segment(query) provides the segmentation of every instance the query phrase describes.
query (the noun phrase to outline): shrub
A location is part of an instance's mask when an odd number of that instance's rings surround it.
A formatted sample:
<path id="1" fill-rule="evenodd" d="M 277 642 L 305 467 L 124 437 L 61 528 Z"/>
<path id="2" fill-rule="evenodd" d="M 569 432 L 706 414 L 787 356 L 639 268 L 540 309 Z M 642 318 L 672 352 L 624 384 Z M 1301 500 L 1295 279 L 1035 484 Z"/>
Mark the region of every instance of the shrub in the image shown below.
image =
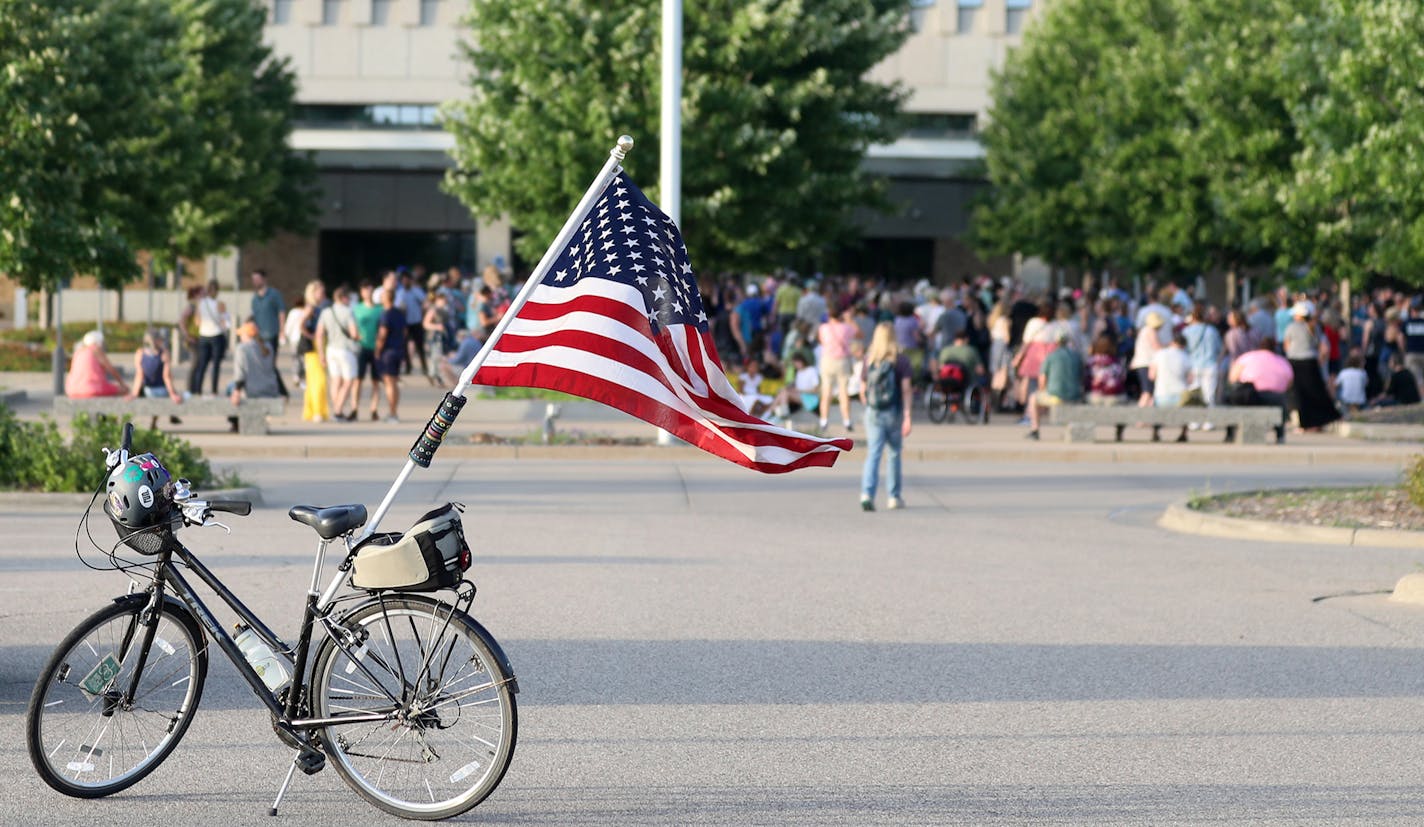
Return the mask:
<path id="1" fill-rule="evenodd" d="M 121 322 L 109 321 L 104 323 L 105 349 L 111 353 L 137 350 L 147 327 L 147 322 Z M 0 341 L 34 345 L 47 355 L 53 351 L 55 342 L 53 328 L 32 325 L 25 328 L 0 331 Z M 87 332 L 96 329 L 97 325 L 94 321 L 67 322 L 63 326 L 66 352 L 72 352 L 74 343 L 79 341 Z M 167 327 L 171 325 L 156 325 L 156 327 Z"/>
<path id="2" fill-rule="evenodd" d="M 1417 507 L 1424 509 L 1424 455 L 1419 455 L 1406 467 L 1403 473 L 1402 485 L 1411 502 Z"/>
<path id="3" fill-rule="evenodd" d="M 20 421 L 7 406 L 0 405 L 0 487 L 51 492 L 92 492 L 104 477 L 102 448 L 118 448 L 126 418 L 76 416 L 72 423 L 72 438 L 67 444 L 54 421 L 47 418 L 37 423 Z M 182 438 L 153 429 L 135 427 L 132 447 L 136 453 L 153 452 L 175 478 L 187 478 L 197 487 L 211 487 L 236 482 L 231 475 L 216 475 L 198 448 Z"/>

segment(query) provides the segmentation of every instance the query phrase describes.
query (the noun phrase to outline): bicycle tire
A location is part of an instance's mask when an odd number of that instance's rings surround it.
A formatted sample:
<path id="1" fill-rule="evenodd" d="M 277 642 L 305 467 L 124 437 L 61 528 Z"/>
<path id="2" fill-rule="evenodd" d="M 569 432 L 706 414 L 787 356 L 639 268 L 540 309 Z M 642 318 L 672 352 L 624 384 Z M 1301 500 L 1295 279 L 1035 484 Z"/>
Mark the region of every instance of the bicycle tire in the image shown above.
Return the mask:
<path id="1" fill-rule="evenodd" d="M 925 395 L 926 414 L 933 423 L 943 423 L 949 415 L 949 397 L 947 392 L 936 383 L 931 383 L 927 389 Z"/>
<path id="2" fill-rule="evenodd" d="M 202 631 L 185 606 L 166 599 L 161 607 L 154 637 L 134 699 L 127 708 L 116 704 L 127 684 L 143 639 L 139 618 L 150 599 L 145 593 L 121 597 L 88 617 L 66 636 L 46 663 L 32 693 L 27 710 L 26 737 L 30 759 L 41 778 L 56 791 L 78 798 L 96 798 L 116 793 L 140 781 L 160 765 L 178 744 L 196 713 L 207 671 L 207 654 Z"/>
<path id="3" fill-rule="evenodd" d="M 314 662 L 310 697 L 318 718 L 346 711 L 389 712 L 387 720 L 325 727 L 319 735 L 333 766 L 352 789 L 377 808 L 407 819 L 436 820 L 454 817 L 478 805 L 498 786 L 511 762 L 517 738 L 517 711 L 511 680 L 497 654 L 498 646 L 478 622 L 447 604 L 417 595 L 397 595 L 356 607 L 339 621 L 363 641 L 352 653 L 372 674 L 358 668 L 349 655 L 326 638 Z M 383 695 L 382 689 L 404 699 L 399 706 Z M 414 698 L 399 690 L 412 687 Z M 429 670 L 414 665 L 429 662 Z"/>

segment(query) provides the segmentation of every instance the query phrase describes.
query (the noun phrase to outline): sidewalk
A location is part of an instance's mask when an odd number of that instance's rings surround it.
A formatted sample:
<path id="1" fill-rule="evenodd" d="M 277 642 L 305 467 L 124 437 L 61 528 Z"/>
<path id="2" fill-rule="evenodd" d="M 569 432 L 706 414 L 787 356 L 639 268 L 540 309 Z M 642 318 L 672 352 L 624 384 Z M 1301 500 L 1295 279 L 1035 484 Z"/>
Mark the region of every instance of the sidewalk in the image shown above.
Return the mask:
<path id="1" fill-rule="evenodd" d="M 1150 429 L 1128 429 L 1125 443 L 1112 443 L 1112 428 L 1100 428 L 1097 443 L 1066 443 L 1063 428 L 1045 427 L 1043 442 L 1025 441 L 1026 429 L 1010 414 L 993 417 L 987 426 L 930 423 L 917 408 L 913 433 L 905 442 L 905 461 L 1102 462 L 1190 464 L 1288 464 L 1311 465 L 1365 464 L 1401 467 L 1422 449 L 1417 442 L 1364 441 L 1331 434 L 1289 435 L 1285 445 L 1237 445 L 1224 443 L 1222 432 L 1190 432 L 1188 444 L 1150 442 Z M 687 445 L 668 447 L 655 445 L 657 431 L 647 424 L 595 402 L 566 402 L 555 424 L 557 433 L 589 439 L 641 440 L 643 445 L 539 444 L 546 402 L 495 400 L 472 396 L 439 454 L 444 457 L 668 459 L 715 458 Z M 301 421 L 300 396 L 295 396 L 282 415 L 270 418 L 271 433 L 264 436 L 241 436 L 227 432 L 225 421 L 214 417 L 195 418 L 178 426 L 159 425 L 197 444 L 212 458 L 233 460 L 256 457 L 404 457 L 447 389 L 433 387 L 421 376 L 403 378 L 399 425 L 372 421 L 312 423 Z M 0 373 L 0 392 L 22 390 L 27 398 L 11 406 L 21 418 L 36 419 L 51 412 L 53 397 L 50 373 Z M 858 404 L 853 412 L 857 445 L 863 447 L 863 427 Z M 830 435 L 840 436 L 839 415 L 833 411 Z M 493 439 L 522 441 L 517 445 L 479 443 Z M 795 423 L 804 428 L 815 423 L 804 416 Z"/>

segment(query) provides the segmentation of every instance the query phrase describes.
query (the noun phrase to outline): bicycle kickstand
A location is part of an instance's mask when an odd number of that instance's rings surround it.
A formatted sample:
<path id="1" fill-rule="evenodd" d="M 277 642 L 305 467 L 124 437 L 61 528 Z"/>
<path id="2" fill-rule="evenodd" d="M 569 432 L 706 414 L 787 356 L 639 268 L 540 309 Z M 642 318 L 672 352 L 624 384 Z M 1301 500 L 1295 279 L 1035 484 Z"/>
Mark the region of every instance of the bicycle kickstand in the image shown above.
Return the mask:
<path id="1" fill-rule="evenodd" d="M 293 760 L 288 770 L 275 799 L 269 811 L 269 816 L 277 816 L 280 803 L 286 792 L 293 778 L 301 757 L 299 753 Z"/>

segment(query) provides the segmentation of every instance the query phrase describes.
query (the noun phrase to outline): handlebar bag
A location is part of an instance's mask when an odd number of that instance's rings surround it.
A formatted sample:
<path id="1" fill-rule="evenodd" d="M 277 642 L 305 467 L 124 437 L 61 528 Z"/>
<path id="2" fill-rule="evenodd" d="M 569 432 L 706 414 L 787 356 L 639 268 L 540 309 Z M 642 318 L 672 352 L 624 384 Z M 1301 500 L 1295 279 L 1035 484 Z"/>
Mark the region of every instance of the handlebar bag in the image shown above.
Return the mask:
<path id="1" fill-rule="evenodd" d="M 353 561 L 352 586 L 367 590 L 433 591 L 457 585 L 471 564 L 471 552 L 464 535 L 460 515 L 462 505 L 449 503 L 422 516 L 405 534 L 375 534 L 357 548 Z"/>

